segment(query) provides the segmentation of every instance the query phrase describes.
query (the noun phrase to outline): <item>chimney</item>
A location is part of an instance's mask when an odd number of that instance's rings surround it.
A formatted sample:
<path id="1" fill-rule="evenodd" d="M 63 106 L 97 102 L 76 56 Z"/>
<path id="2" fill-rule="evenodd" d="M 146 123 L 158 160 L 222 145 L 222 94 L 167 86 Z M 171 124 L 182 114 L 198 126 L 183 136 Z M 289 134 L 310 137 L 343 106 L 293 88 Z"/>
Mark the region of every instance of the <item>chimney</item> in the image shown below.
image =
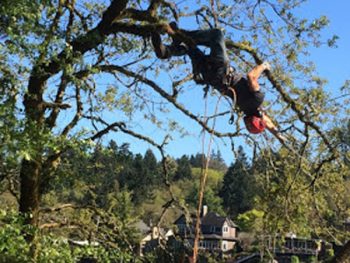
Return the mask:
<path id="1" fill-rule="evenodd" d="M 203 205 L 202 213 L 202 217 L 206 216 L 206 215 L 208 212 L 208 206 L 207 205 Z"/>

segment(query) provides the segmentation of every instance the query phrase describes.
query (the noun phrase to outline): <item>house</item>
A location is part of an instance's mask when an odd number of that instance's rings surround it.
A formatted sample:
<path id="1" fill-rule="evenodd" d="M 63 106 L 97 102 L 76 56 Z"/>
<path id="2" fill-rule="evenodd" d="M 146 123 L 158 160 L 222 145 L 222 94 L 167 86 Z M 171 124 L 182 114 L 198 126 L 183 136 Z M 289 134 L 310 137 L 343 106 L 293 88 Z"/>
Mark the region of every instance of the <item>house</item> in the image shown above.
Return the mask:
<path id="1" fill-rule="evenodd" d="M 237 231 L 238 227 L 228 218 L 217 214 L 213 212 L 208 212 L 207 206 L 204 206 L 202 211 L 201 222 L 201 234 L 199 244 L 199 249 L 211 252 L 227 253 L 233 250 L 235 246 L 238 241 L 237 236 Z M 175 221 L 178 230 L 178 234 L 184 242 L 189 244 L 193 246 L 195 234 L 195 230 L 196 218 L 193 214 L 189 223 L 184 214 Z"/>
<path id="2" fill-rule="evenodd" d="M 295 234 L 289 234 L 284 237 L 277 237 L 277 241 L 272 241 L 272 236 L 265 236 L 264 238 L 266 245 L 266 247 L 279 263 L 287 263 L 291 262 L 293 256 L 298 257 L 299 260 L 303 262 L 310 262 L 317 259 L 322 261 L 326 255 L 326 244 L 324 241 L 317 239 L 298 238 Z M 258 253 L 253 254 L 244 256 L 235 260 L 236 263 L 250 263 L 261 262 L 262 254 Z"/>
<path id="3" fill-rule="evenodd" d="M 172 229 L 168 230 L 154 226 L 147 231 L 144 236 L 140 242 L 139 249 L 139 255 L 142 256 L 146 253 L 150 252 L 157 248 L 160 245 L 165 245 L 167 242 L 169 237 L 170 237 L 174 235 Z"/>

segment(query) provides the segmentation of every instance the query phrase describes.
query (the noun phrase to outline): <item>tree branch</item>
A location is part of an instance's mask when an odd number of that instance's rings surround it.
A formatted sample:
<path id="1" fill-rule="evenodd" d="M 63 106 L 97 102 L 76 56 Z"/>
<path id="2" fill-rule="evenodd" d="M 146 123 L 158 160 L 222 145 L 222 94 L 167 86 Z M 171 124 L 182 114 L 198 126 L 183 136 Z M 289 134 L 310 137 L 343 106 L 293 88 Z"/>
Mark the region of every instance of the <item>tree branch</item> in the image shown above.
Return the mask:
<path id="1" fill-rule="evenodd" d="M 81 101 L 80 91 L 80 87 L 76 86 L 76 113 L 74 117 L 70 123 L 65 127 L 61 135 L 63 136 L 67 136 L 67 135 L 72 128 L 77 124 L 80 119 L 82 115 L 83 109 L 83 105 Z"/>
<path id="2" fill-rule="evenodd" d="M 62 103 L 64 94 L 68 84 L 67 76 L 65 72 L 63 72 L 61 79 L 60 84 L 57 90 L 54 103 L 56 104 L 60 104 Z M 51 113 L 46 119 L 46 124 L 49 128 L 53 128 L 57 119 L 58 115 L 60 111 L 58 107 L 54 107 Z"/>
<path id="3" fill-rule="evenodd" d="M 218 137 L 234 137 L 240 135 L 239 131 L 232 133 L 222 133 L 218 132 L 207 126 L 207 124 L 201 120 L 196 116 L 188 110 L 181 106 L 172 95 L 170 95 L 161 88 L 154 82 L 150 80 L 139 74 L 130 71 L 122 67 L 115 65 L 101 65 L 96 68 L 102 71 L 109 72 L 117 71 L 129 77 L 132 77 L 145 84 L 149 86 L 160 95 L 182 112 L 202 126 L 202 128 L 208 132 L 213 134 Z"/>

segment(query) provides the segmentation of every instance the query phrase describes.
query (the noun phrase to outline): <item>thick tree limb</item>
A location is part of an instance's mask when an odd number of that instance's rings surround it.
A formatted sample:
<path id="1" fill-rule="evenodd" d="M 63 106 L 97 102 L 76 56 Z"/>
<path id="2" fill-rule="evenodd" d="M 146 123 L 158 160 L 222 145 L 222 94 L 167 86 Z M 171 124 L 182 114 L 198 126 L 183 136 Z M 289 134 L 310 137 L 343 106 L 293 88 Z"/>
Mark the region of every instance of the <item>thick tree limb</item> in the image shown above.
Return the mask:
<path id="1" fill-rule="evenodd" d="M 46 108 L 61 109 L 66 109 L 71 108 L 71 105 L 70 104 L 62 103 L 58 103 L 44 102 L 44 107 Z"/>
<path id="2" fill-rule="evenodd" d="M 79 37 L 75 40 L 70 43 L 72 50 L 72 54 L 83 54 L 89 50 L 93 49 L 103 42 L 104 39 L 110 31 L 111 26 L 114 20 L 118 18 L 122 12 L 126 7 L 128 0 L 114 0 L 111 4 L 103 14 L 102 19 L 97 26 L 88 32 L 84 35 Z M 72 58 L 68 59 L 66 51 L 62 51 L 56 58 L 52 58 L 49 63 L 39 61 L 39 62 L 33 69 L 29 82 L 28 87 L 29 91 L 36 86 L 42 86 L 46 80 L 54 74 L 58 73 L 63 65 L 70 61 Z M 35 92 L 32 94 L 36 94 Z"/>
<path id="3" fill-rule="evenodd" d="M 72 225 L 71 223 L 65 222 L 53 222 L 51 223 L 46 223 L 39 225 L 39 229 L 46 229 L 59 228 L 66 227 L 64 228 L 75 229 L 79 229 L 82 227 L 79 225 Z"/>
<path id="4" fill-rule="evenodd" d="M 155 23 L 158 22 L 158 18 L 155 17 L 151 15 L 150 14 L 149 10 L 145 11 L 143 10 L 139 10 L 131 8 L 125 9 L 122 14 L 122 17 L 129 18 L 140 21 L 146 21 L 151 23 Z"/>
<path id="5" fill-rule="evenodd" d="M 135 35 L 143 37 L 148 37 L 153 32 L 167 33 L 170 35 L 174 35 L 175 33 L 170 27 L 167 23 L 155 23 L 142 25 L 130 22 L 116 22 L 108 29 L 108 34 L 116 33 L 120 32 L 121 33 L 126 33 Z"/>

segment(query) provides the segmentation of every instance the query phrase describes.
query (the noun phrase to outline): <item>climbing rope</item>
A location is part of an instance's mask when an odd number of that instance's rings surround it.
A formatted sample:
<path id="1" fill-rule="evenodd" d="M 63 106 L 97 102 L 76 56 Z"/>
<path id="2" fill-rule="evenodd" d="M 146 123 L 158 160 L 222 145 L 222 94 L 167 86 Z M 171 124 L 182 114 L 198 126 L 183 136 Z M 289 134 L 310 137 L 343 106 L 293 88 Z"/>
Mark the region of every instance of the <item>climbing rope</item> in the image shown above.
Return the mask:
<path id="1" fill-rule="evenodd" d="M 205 141 L 205 132 L 203 129 L 202 144 L 202 158 L 203 164 L 202 162 L 200 181 L 198 200 L 198 205 L 196 213 L 196 218 L 195 235 L 193 251 L 193 262 L 197 262 L 198 254 L 198 244 L 200 236 L 200 227 L 201 223 L 200 220 L 204 194 L 206 182 L 208 176 L 208 172 L 210 159 L 211 146 L 213 139 L 213 132 L 210 133 L 209 143 L 207 149 L 207 153 L 208 154 L 204 155 Z M 218 110 L 219 105 L 223 94 L 221 94 L 216 104 L 213 123 L 212 128 L 212 132 L 214 130 L 216 123 L 216 117 Z M 207 97 L 205 103 L 205 108 L 204 119 L 207 120 Z"/>

